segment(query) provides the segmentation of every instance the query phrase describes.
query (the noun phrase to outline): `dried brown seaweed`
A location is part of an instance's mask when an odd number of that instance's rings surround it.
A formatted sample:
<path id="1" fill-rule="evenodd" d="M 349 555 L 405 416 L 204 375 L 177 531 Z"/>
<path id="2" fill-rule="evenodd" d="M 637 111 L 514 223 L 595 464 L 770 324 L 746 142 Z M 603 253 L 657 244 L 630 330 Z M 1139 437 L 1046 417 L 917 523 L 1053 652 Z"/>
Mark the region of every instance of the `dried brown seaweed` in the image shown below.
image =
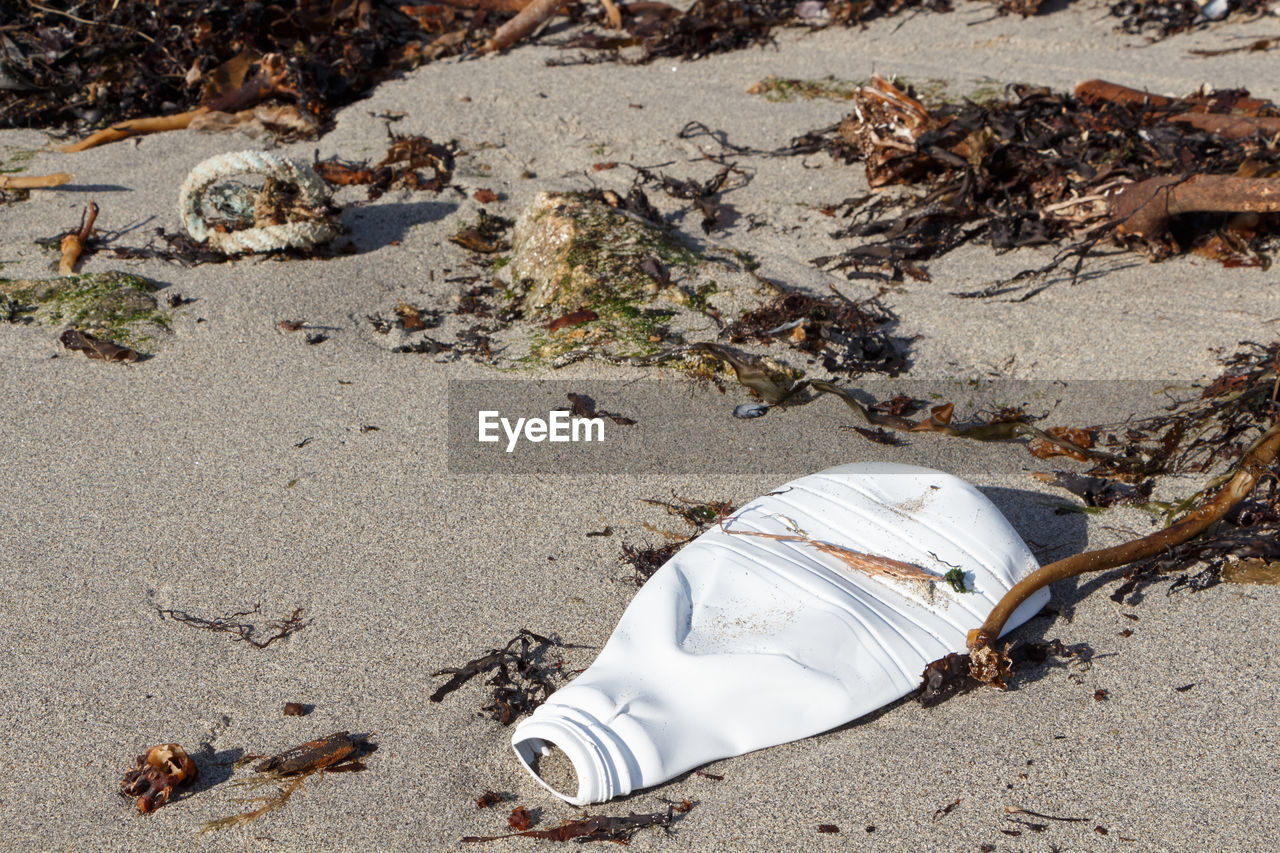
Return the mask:
<path id="1" fill-rule="evenodd" d="M 790 150 L 811 151 L 812 139 L 825 138 L 834 157 L 865 162 L 870 185 L 905 184 L 917 190 L 850 199 L 834 208 L 849 223 L 833 236 L 857 240 L 857 246 L 813 262 L 854 275 L 893 279 L 928 276 L 918 265 L 971 241 L 983 241 L 1000 250 L 1074 240 L 1051 264 L 970 296 L 1008 292 L 1013 284 L 1050 272 L 1074 257 L 1077 273 L 1084 256 L 1106 239 L 1139 248 L 1153 257 L 1195 250 L 1232 264 L 1263 263 L 1280 232 L 1280 182 L 1270 176 L 1280 165 L 1280 157 L 1267 142 L 1269 123 L 1280 110 L 1239 90 L 1195 93 L 1182 99 L 1161 98 L 1099 80 L 1082 83 L 1071 96 L 1023 85 L 1010 86 L 1007 98 L 982 103 L 962 102 L 927 108 L 908 89 L 877 77 L 853 96 L 853 113 L 832 132 L 815 132 Z"/>
<path id="2" fill-rule="evenodd" d="M 981 627 L 970 632 L 968 640 L 972 676 L 1001 689 L 1012 670 L 1006 647 L 998 648 L 995 643 L 1012 611 L 1037 590 L 1064 578 L 1113 568 L 1153 557 L 1191 541 L 1227 516 L 1238 504 L 1251 494 L 1261 478 L 1277 476 L 1271 469 L 1280 451 L 1280 422 L 1265 431 L 1250 446 L 1228 481 L 1175 523 L 1145 537 L 1113 547 L 1074 555 L 1051 563 L 1029 574 L 1011 588 L 992 610 Z"/>
<path id="3" fill-rule="evenodd" d="M 68 12 L 31 0 L 0 4 L 0 31 L 6 32 L 0 61 L 13 84 L 0 91 L 0 127 L 100 127 L 137 119 L 199 110 L 221 94 L 253 79 L 253 71 L 269 53 L 281 54 L 292 92 L 304 112 L 325 119 L 335 110 L 355 100 L 375 83 L 426 60 L 466 49 L 470 25 L 504 13 L 434 6 L 430 13 L 409 14 L 410 7 L 387 3 L 280 0 L 269 4 L 222 1 L 157 3 L 87 0 Z"/>
<path id="4" fill-rule="evenodd" d="M 212 632 L 233 634 L 239 640 L 259 649 L 264 649 L 276 642 L 287 638 L 309 625 L 310 621 L 303 618 L 304 608 L 296 608 L 290 615 L 274 620 L 268 620 L 262 628 L 263 633 L 272 632 L 262 640 L 257 637 L 259 627 L 254 623 L 243 621 L 244 617 L 261 614 L 261 604 L 249 610 L 236 612 L 211 619 L 192 615 L 184 611 L 157 607 L 159 615 L 177 622 Z"/>
<path id="5" fill-rule="evenodd" d="M 638 587 L 643 586 L 654 573 L 683 547 L 707 529 L 732 513 L 735 507 L 728 501 L 695 501 L 673 495 L 671 501 L 644 499 L 643 502 L 663 507 L 671 515 L 678 517 L 693 529 L 687 536 L 676 533 L 664 533 L 670 541 L 662 545 L 648 548 L 640 548 L 624 542 L 620 559 L 632 568 L 632 574 L 624 579 Z"/>
<path id="6" fill-rule="evenodd" d="M 390 189 L 404 189 L 439 193 L 451 183 L 457 146 L 453 141 L 441 145 L 422 135 L 397 135 L 388 127 L 389 147 L 382 160 L 372 165 L 368 161 L 350 162 L 335 158 L 314 161 L 313 168 L 324 180 L 335 185 L 368 185 L 368 199 L 374 200 Z M 430 178 L 423 176 L 422 169 L 430 169 Z"/>
<path id="7" fill-rule="evenodd" d="M 530 713 L 547 699 L 565 676 L 563 661 L 549 662 L 545 659 L 552 648 L 584 648 L 522 629 L 504 647 L 491 650 L 459 667 L 435 671 L 432 676 L 450 675 L 449 679 L 438 687 L 429 698 L 432 703 L 439 703 L 448 695 L 479 675 L 493 673 L 486 683 L 493 701 L 481 709 L 503 725 L 509 725 L 521 716 Z"/>
<path id="8" fill-rule="evenodd" d="M 141 356 L 136 350 L 97 338 L 90 334 L 73 328 L 65 330 L 60 336 L 59 340 L 68 350 L 84 352 L 87 358 L 118 362 L 137 362 Z"/>
<path id="9" fill-rule="evenodd" d="M 257 806 L 248 811 L 207 822 L 202 825 L 201 833 L 242 826 L 286 805 L 295 792 L 301 789 L 308 778 L 320 774 L 363 771 L 365 767 L 361 759 L 376 750 L 377 746 L 364 735 L 353 735 L 346 731 L 341 731 L 293 747 L 273 756 L 244 756 L 236 766 L 255 760 L 254 775 L 235 781 L 233 785 L 255 789 L 274 787 L 273 793 L 243 801 Z"/>
<path id="10" fill-rule="evenodd" d="M 747 313 L 726 328 L 722 334 L 732 343 L 785 341 L 789 346 L 821 361 L 824 368 L 832 373 L 859 374 L 872 371 L 895 375 L 906 367 L 905 347 L 888 332 L 897 322 L 896 316 L 874 297 L 856 302 L 834 292 L 826 297 L 793 291 L 781 295 L 772 303 Z"/>
<path id="11" fill-rule="evenodd" d="M 580 818 L 567 821 L 557 827 L 546 830 L 527 830 L 495 836 L 466 836 L 459 840 L 464 843 L 483 843 L 511 837 L 525 837 L 564 842 L 571 841 L 581 843 L 595 841 L 610 841 L 625 844 L 640 830 L 652 827 L 659 827 L 667 831 L 693 806 L 686 800 L 681 806 L 671 805 L 666 811 L 644 814 L 631 813 L 626 816 L 617 817 L 585 814 Z"/>

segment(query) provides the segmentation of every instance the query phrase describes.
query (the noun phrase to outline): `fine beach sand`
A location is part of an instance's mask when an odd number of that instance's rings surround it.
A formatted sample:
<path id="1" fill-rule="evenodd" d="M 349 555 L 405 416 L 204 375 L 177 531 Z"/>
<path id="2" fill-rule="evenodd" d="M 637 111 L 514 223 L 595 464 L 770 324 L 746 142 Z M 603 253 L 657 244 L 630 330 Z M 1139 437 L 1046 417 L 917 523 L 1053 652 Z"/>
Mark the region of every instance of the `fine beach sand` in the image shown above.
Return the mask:
<path id="1" fill-rule="evenodd" d="M 557 49 L 529 44 L 500 57 L 427 65 L 344 109 L 323 138 L 282 148 L 295 157 L 381 158 L 387 112 L 405 113 L 393 129 L 462 143 L 455 193 L 390 193 L 368 204 L 360 187 L 338 193 L 356 254 L 312 261 L 243 260 L 193 267 L 90 256 L 83 269 L 136 271 L 195 301 L 179 310 L 171 339 L 149 361 L 109 365 L 63 350 L 50 327 L 0 325 L 0 818 L 7 849 L 456 850 L 461 836 L 503 833 L 509 808 L 523 803 L 547 828 L 577 813 L 527 777 L 509 748 L 510 730 L 483 716 L 480 678 L 433 705 L 434 671 L 463 663 L 526 629 L 599 648 L 634 593 L 618 560 L 623 542 L 652 545 L 681 523 L 642 499 L 746 500 L 822 467 L 877 457 L 947 469 L 986 489 L 1044 561 L 1151 531 L 1151 517 L 1137 510 L 1056 515 L 1066 497 L 1028 476 L 1069 462 L 1041 463 L 1019 448 L 924 437 L 896 449 L 873 446 L 839 426 L 850 421 L 835 400 L 749 422 L 728 415 L 747 394 L 732 384 L 725 394 L 679 375 L 584 363 L 556 372 L 501 374 L 470 362 L 392 353 L 364 318 L 407 300 L 422 307 L 453 305 L 468 254 L 446 238 L 477 215 L 476 189 L 499 193 L 489 211 L 512 217 L 541 190 L 628 187 L 631 169 L 591 170 L 596 161 L 657 165 L 680 177 L 710 178 L 720 146 L 711 137 L 677 138 L 686 123 L 698 120 L 733 144 L 766 150 L 842 118 L 846 103 L 820 100 L 772 103 L 745 91 L 764 76 L 864 79 L 872 73 L 943 82 L 955 96 L 1016 80 L 1063 89 L 1091 76 L 1178 95 L 1206 82 L 1280 100 L 1274 53 L 1194 58 L 1187 51 L 1280 34 L 1278 19 L 1226 24 L 1152 45 L 1116 32 L 1102 5 L 1078 2 L 1029 19 L 993 18 L 985 5 L 880 21 L 862 29 L 780 34 L 777 45 L 689 62 L 547 68 Z M 1280 589 L 1230 585 L 1168 596 L 1157 583 L 1136 604 L 1114 604 L 1115 572 L 1053 587 L 1053 614 L 1029 622 L 1015 636 L 1090 645 L 1093 666 L 1029 667 L 1010 692 L 976 691 L 927 710 L 907 701 L 833 732 L 709 766 L 723 781 L 690 775 L 591 810 L 613 815 L 664 810 L 663 799 L 698 803 L 670 835 L 647 829 L 632 840 L 633 850 L 1235 850 L 1280 845 L 1273 801 L 1278 782 Z M 1046 424 L 1123 418 L 1134 405 L 1119 379 L 1184 385 L 1219 373 L 1214 349 L 1280 337 L 1280 297 L 1275 270 L 1229 269 L 1197 257 L 1151 265 L 1133 254 L 1095 258 L 1080 283 L 1060 282 L 1022 304 L 951 296 L 1051 258 L 1051 248 L 999 255 L 974 245 L 931 263 L 932 283 L 908 282 L 882 296 L 910 345 L 909 379 L 1061 381 L 1080 390 Z M 660 438 L 676 442 L 675 409 L 705 412 L 700 428 L 729 463 L 701 458 L 657 470 L 637 448 L 608 474 L 451 473 L 447 451 L 448 405 L 449 381 L 482 378 L 661 381 L 681 403 L 629 414 Z M 129 229 L 118 242 L 142 246 L 156 227 L 178 230 L 177 190 L 191 167 L 213 154 L 258 146 L 241 136 L 175 132 L 69 155 L 41 149 L 26 165 L 29 174 L 72 171 L 74 183 L 0 209 L 0 276 L 47 277 L 54 257 L 33 243 L 74 225 L 90 198 L 101 205 L 100 230 Z M 769 279 L 864 298 L 873 288 L 816 270 L 807 260 L 839 248 L 817 207 L 866 191 L 861 169 L 820 156 L 775 158 L 744 154 L 751 181 L 723 197 L 737 217 L 707 238 L 684 203 L 649 194 L 689 239 L 751 251 Z M 201 823 L 240 810 L 226 781 L 241 753 L 269 753 L 336 730 L 373 733 L 368 772 L 310 780 L 304 795 L 247 827 L 196 836 Z M 196 791 L 144 818 L 116 794 L 120 778 L 149 744 L 180 742 L 201 764 Z M 304 607 L 310 626 L 265 650 L 157 617 L 157 607 L 212 617 L 260 604 L 270 618 Z M 48 143 L 38 131 L 2 131 L 0 159 Z M 1009 821 L 1006 805 L 1073 819 L 1038 831 Z M 275 326 L 288 317 L 326 328 L 329 340 L 312 347 Z M 755 461 L 750 443 L 765 432 L 788 452 Z M 512 795 L 512 802 L 478 811 L 474 801 L 486 788 Z M 551 843 L 514 838 L 481 849 L 522 850 Z M 314 704 L 308 717 L 281 716 L 286 701 Z M 569 669 L 587 666 L 591 650 L 565 650 Z"/>

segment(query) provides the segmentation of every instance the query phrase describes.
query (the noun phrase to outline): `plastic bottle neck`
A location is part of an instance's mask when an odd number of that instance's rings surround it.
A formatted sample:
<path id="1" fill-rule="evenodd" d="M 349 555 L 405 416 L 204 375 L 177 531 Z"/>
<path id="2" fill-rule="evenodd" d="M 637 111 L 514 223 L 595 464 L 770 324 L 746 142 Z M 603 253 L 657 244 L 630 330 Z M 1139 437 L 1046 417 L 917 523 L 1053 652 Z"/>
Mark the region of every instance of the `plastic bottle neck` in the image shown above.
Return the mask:
<path id="1" fill-rule="evenodd" d="M 582 711 L 562 705 L 543 705 L 529 718 L 518 724 L 512 738 L 512 744 L 522 764 L 539 783 L 552 793 L 574 806 L 603 801 L 630 793 L 636 785 L 640 775 L 632 751 L 612 729 Z M 537 764 L 540 759 L 549 754 L 552 746 L 559 748 L 571 762 L 578 784 L 576 794 L 557 790 L 538 773 Z"/>

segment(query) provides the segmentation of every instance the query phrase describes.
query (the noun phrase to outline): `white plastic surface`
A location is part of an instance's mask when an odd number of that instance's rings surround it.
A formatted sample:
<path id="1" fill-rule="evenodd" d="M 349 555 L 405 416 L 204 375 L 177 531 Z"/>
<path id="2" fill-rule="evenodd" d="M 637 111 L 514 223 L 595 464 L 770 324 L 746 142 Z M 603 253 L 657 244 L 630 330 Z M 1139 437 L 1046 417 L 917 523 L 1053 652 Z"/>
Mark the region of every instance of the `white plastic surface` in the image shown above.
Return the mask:
<path id="1" fill-rule="evenodd" d="M 839 466 L 792 482 L 744 506 L 725 524 L 728 530 L 794 535 L 912 564 L 938 575 L 936 582 L 890 580 L 858 571 L 807 543 L 729 534 L 717 526 L 690 543 L 653 575 L 636 596 L 594 663 L 516 727 L 512 743 L 521 761 L 547 789 L 574 805 L 599 802 L 659 783 L 711 761 L 818 734 L 864 715 L 918 688 L 925 665 L 951 652 L 964 651 L 968 631 L 979 626 L 997 601 L 1019 579 L 1039 567 L 1035 557 L 996 507 L 970 484 L 950 475 L 914 466 L 876 463 Z M 554 744 L 572 761 L 579 784 L 576 792 L 555 791 L 530 766 Z M 1005 627 L 1008 631 L 1039 611 L 1049 598 L 1043 589 L 1022 604 Z M 967 593 L 956 593 L 941 577 L 958 565 L 965 573 Z"/>

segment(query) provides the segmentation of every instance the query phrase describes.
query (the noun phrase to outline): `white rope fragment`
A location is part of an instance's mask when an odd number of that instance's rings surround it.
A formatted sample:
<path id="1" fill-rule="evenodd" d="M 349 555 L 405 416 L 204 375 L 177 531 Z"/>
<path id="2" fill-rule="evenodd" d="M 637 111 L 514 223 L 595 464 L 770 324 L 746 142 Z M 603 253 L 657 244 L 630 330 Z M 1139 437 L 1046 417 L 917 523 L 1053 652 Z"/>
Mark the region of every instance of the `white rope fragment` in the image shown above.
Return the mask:
<path id="1" fill-rule="evenodd" d="M 225 254 L 258 253 L 287 248 L 308 248 L 332 239 L 339 230 L 327 217 L 329 188 L 309 165 L 261 151 L 240 151 L 215 156 L 200 163 L 188 175 L 180 191 L 179 210 L 185 230 L 196 242 L 206 242 L 212 248 Z M 208 192 L 217 183 L 240 175 L 258 175 L 297 186 L 298 196 L 291 214 L 296 217 L 288 221 L 259 224 L 255 215 L 253 227 L 230 231 L 213 229 L 204 218 L 203 203 Z"/>

